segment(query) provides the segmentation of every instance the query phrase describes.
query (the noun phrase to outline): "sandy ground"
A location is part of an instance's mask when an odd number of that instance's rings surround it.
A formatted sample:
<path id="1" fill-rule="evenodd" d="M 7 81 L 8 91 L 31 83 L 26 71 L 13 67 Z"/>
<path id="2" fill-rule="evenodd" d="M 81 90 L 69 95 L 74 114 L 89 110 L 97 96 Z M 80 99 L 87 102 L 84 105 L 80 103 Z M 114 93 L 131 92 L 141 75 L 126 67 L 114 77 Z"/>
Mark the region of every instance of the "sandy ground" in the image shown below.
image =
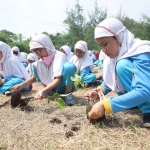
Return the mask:
<path id="1" fill-rule="evenodd" d="M 14 109 L 10 107 L 9 103 L 4 106 L 4 103 L 10 100 L 11 96 L 0 95 L 0 150 L 136 150 L 150 150 L 150 130 L 142 127 L 142 115 L 138 109 L 127 110 L 119 113 L 106 115 L 106 119 L 102 121 L 93 124 L 88 120 L 85 112 L 86 108 L 89 104 L 84 99 L 84 93 L 89 90 L 90 90 L 96 87 L 91 87 L 89 88 L 81 88 L 76 91 L 73 94 L 76 100 L 76 104 L 73 106 L 65 106 L 64 110 L 60 109 L 55 101 L 51 101 L 48 103 L 46 98 L 40 101 L 31 100 L 28 104 L 28 106 L 23 110 L 18 107 Z M 39 83 L 34 83 L 32 92 L 28 93 L 23 93 L 22 97 L 34 96 L 38 90 L 42 88 L 42 85 Z M 98 67 L 95 67 L 95 72 L 97 75 L 100 73 Z M 116 93 L 111 92 L 106 96 L 116 96 Z M 73 136 L 67 137 L 65 134 L 69 132 Z M 55 119 L 60 120 L 55 123 L 51 121 Z"/>

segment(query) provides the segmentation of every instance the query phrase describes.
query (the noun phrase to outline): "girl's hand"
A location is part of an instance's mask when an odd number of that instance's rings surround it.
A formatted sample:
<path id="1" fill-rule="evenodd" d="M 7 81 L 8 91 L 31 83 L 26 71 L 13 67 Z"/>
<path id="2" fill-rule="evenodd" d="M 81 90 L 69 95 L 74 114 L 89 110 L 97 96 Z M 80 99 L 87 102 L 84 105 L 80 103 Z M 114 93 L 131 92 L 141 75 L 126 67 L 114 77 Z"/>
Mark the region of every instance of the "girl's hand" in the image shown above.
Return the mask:
<path id="1" fill-rule="evenodd" d="M 105 113 L 105 109 L 103 104 L 102 101 L 101 101 L 97 102 L 97 103 L 93 105 L 91 111 L 88 113 L 88 117 L 92 119 L 97 119 L 103 117 Z"/>
<path id="2" fill-rule="evenodd" d="M 42 100 L 44 97 L 44 93 L 41 89 L 34 98 L 36 100 Z"/>
<path id="3" fill-rule="evenodd" d="M 21 89 L 23 88 L 21 84 L 18 84 L 16 85 L 11 88 L 11 90 L 19 91 L 23 90 Z"/>
<path id="4" fill-rule="evenodd" d="M 86 100 L 86 101 L 90 101 L 91 100 L 92 101 L 99 100 L 98 93 L 95 91 L 88 91 L 90 92 L 86 92 L 84 96 Z"/>

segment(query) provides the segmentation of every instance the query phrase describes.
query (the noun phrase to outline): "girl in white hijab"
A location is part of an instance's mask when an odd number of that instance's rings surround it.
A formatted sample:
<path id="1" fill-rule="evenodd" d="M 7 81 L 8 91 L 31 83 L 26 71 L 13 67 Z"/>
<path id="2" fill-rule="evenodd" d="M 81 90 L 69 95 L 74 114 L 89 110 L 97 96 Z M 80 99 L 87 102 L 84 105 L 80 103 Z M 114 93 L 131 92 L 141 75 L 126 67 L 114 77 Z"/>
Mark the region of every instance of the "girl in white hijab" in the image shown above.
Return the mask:
<path id="1" fill-rule="evenodd" d="M 21 55 L 21 63 L 24 65 L 25 69 L 28 65 L 28 61 L 27 58 L 28 54 L 26 52 L 22 52 L 20 53 Z"/>
<path id="2" fill-rule="evenodd" d="M 67 56 L 69 62 L 69 60 L 70 60 L 72 56 L 71 52 L 71 48 L 67 45 L 65 45 L 61 47 L 60 50 L 62 52 Z"/>
<path id="3" fill-rule="evenodd" d="M 100 23 L 95 29 L 95 38 L 97 42 L 102 48 L 103 52 L 106 54 L 106 58 L 104 59 L 103 66 L 103 79 L 104 81 L 102 85 L 98 87 L 99 88 L 95 91 L 85 93 L 85 97 L 88 101 L 89 98 L 92 99 L 98 98 L 97 90 L 101 90 L 105 95 L 112 90 L 123 95 L 116 97 L 102 100 L 97 103 L 93 106 L 91 111 L 89 114 L 89 118 L 98 118 L 102 117 L 105 113 L 114 113 L 128 109 L 137 106 L 141 111 L 143 115 L 143 126 L 150 127 L 150 41 L 143 41 L 139 39 L 135 39 L 133 34 L 124 26 L 122 22 L 117 19 L 113 18 L 108 18 Z"/>
<path id="4" fill-rule="evenodd" d="M 21 63 L 22 60 L 22 57 L 20 51 L 20 49 L 16 46 L 15 45 L 12 49 L 12 51 L 15 57 L 18 58 L 18 59 Z"/>
<path id="5" fill-rule="evenodd" d="M 28 64 L 27 63 L 27 53 L 23 52 L 20 52 L 20 49 L 16 46 L 15 45 L 12 49 L 12 51 L 14 55 L 14 57 L 15 57 L 22 63 L 25 68 L 26 68 Z"/>
<path id="6" fill-rule="evenodd" d="M 96 76 L 93 72 L 92 74 L 93 70 L 93 66 L 92 61 L 88 53 L 88 49 L 87 44 L 85 41 L 78 41 L 75 45 L 75 54 L 77 54 L 73 56 L 70 61 L 71 62 L 76 66 L 77 70 L 78 71 L 80 76 L 83 78 L 83 82 L 84 82 L 86 87 L 87 87 L 89 83 L 93 83 L 96 79 Z"/>
<path id="7" fill-rule="evenodd" d="M 88 53 L 91 59 L 93 64 L 94 64 L 95 58 L 95 57 L 92 51 L 90 50 L 88 50 Z"/>
<path id="8" fill-rule="evenodd" d="M 6 91 L 10 91 L 11 87 L 12 87 L 17 84 L 21 83 L 25 80 L 29 78 L 29 74 L 27 72 L 24 68 L 20 61 L 18 61 L 18 59 L 14 57 L 11 48 L 5 43 L 0 41 L 0 72 L 3 72 L 3 79 L 0 80 L 0 93 L 2 94 L 6 92 Z M 29 91 L 30 89 L 30 87 L 27 87 L 22 90 L 24 91 Z"/>
<path id="9" fill-rule="evenodd" d="M 57 91 L 58 93 L 62 94 L 66 93 L 70 93 L 69 95 L 65 97 L 65 100 L 68 105 L 73 105 L 75 102 L 71 93 L 70 92 L 74 91 L 73 83 L 70 78 L 72 77 L 70 76 L 74 76 L 76 70 L 75 66 L 71 63 L 67 61 L 67 57 L 63 53 L 56 50 L 52 42 L 48 36 L 44 34 L 41 34 L 37 35 L 29 42 L 30 50 L 41 58 L 41 59 L 33 63 L 33 70 L 34 74 L 26 81 L 21 84 L 15 86 L 15 87 L 12 88 L 16 90 L 20 90 L 24 87 L 34 82 L 35 82 L 36 78 L 38 78 L 44 86 L 45 87 L 36 94 L 35 99 L 40 100 L 44 98 L 45 97 L 45 93 L 48 92 L 52 93 Z"/>
<path id="10" fill-rule="evenodd" d="M 26 68 L 26 69 L 30 75 L 30 77 L 33 73 L 32 66 L 32 64 L 38 60 L 38 58 L 35 54 L 32 53 L 28 54 L 27 58 L 28 64 L 28 66 Z"/>
<path id="11" fill-rule="evenodd" d="M 106 56 L 106 55 L 103 51 L 102 49 L 99 54 L 99 60 L 96 60 L 94 63 L 95 66 L 99 66 L 101 71 L 103 71 L 103 62 Z M 101 76 L 101 75 L 100 74 L 100 76 Z M 99 77 L 98 76 L 98 78 L 99 78 Z"/>

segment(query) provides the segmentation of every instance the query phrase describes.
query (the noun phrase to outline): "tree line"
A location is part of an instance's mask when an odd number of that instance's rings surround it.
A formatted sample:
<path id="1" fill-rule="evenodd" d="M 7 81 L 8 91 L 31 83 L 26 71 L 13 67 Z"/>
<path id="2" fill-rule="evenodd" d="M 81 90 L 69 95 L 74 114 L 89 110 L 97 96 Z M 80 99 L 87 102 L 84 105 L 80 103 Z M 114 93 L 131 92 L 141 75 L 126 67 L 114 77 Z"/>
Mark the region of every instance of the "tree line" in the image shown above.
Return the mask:
<path id="1" fill-rule="evenodd" d="M 66 26 L 66 32 L 61 33 L 51 34 L 45 31 L 43 33 L 49 36 L 54 44 L 56 49 L 61 49 L 59 48 L 67 43 L 68 43 L 73 47 L 78 40 L 83 40 L 87 42 L 88 44 L 88 49 L 93 50 L 100 50 L 100 48 L 96 43 L 94 37 L 94 30 L 96 25 L 100 22 L 106 18 L 111 17 L 115 17 L 121 20 L 123 23 L 127 28 L 129 30 L 135 35 L 135 38 L 139 38 L 143 40 L 150 40 L 150 17 L 146 16 L 147 15 L 142 15 L 140 21 L 135 21 L 135 20 L 128 17 L 127 15 L 123 14 L 121 8 L 120 10 L 116 16 L 108 16 L 107 10 L 108 9 L 103 7 L 99 8 L 97 4 L 97 2 L 95 2 L 94 6 L 94 10 L 90 12 L 88 12 L 88 17 L 85 17 L 83 13 L 84 11 L 83 7 L 80 5 L 78 0 L 76 2 L 76 3 L 73 8 L 69 10 L 68 8 L 66 11 L 67 17 L 63 22 Z M 10 31 L 5 30 L 1 30 L 0 33 L 0 41 L 2 41 L 6 43 L 12 47 L 14 46 L 18 46 L 22 52 L 23 51 L 29 53 L 29 43 L 31 39 L 31 37 L 25 39 L 21 33 L 20 34 L 16 34 Z"/>

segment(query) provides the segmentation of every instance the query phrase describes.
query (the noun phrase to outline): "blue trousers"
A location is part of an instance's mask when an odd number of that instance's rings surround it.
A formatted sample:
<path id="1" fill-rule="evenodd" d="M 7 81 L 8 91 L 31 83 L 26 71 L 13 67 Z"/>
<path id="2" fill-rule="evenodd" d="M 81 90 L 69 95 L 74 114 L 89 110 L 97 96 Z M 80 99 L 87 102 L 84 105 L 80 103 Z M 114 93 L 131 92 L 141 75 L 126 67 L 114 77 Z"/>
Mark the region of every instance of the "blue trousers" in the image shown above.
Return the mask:
<path id="1" fill-rule="evenodd" d="M 62 74 L 63 76 L 62 75 L 62 80 L 60 84 L 53 89 L 56 91 L 58 91 L 58 93 L 63 94 L 64 94 L 66 90 L 66 86 L 70 86 L 73 85 L 73 82 L 71 79 L 71 77 L 73 77 L 76 71 L 76 68 L 74 64 L 70 62 L 66 62 L 63 66 Z M 73 87 L 72 90 L 72 92 L 75 91 L 74 85 Z"/>
<path id="2" fill-rule="evenodd" d="M 83 81 L 85 83 L 93 83 L 96 79 L 96 75 L 94 73 L 90 73 L 89 75 L 84 76 Z"/>
<path id="3" fill-rule="evenodd" d="M 130 92 L 131 91 L 131 87 L 133 74 L 133 63 L 131 59 L 127 58 L 125 59 L 121 59 L 123 60 L 119 61 L 117 65 L 121 67 L 117 68 L 117 71 L 118 69 L 120 70 L 118 71 L 117 72 L 117 77 L 118 75 L 119 80 L 124 88 L 125 88 L 126 92 Z M 150 113 L 150 100 L 147 101 L 143 103 L 138 106 L 137 106 L 141 111 L 143 114 L 148 113 Z M 136 103 L 136 100 L 135 101 Z"/>
<path id="4" fill-rule="evenodd" d="M 0 94 L 4 94 L 6 91 L 10 91 L 12 87 L 23 82 L 24 82 L 24 80 L 19 78 L 11 78 L 10 80 L 3 84 L 0 88 Z M 24 92 L 26 92 L 30 91 L 30 87 L 29 86 L 24 88 L 21 90 Z"/>
<path id="5" fill-rule="evenodd" d="M 73 80 L 72 82 L 71 77 L 72 75 L 73 77 L 76 71 L 76 68 L 74 64 L 70 62 L 66 62 L 63 66 L 62 75 L 62 79 L 60 84 L 53 89 L 55 91 L 56 91 L 61 94 L 64 94 L 66 90 L 66 86 L 70 86 L 73 85 Z M 36 68 L 33 66 L 33 71 L 37 81 L 40 82 L 40 80 L 38 76 Z M 75 91 L 74 85 L 73 87 L 72 90 L 72 92 Z"/>

